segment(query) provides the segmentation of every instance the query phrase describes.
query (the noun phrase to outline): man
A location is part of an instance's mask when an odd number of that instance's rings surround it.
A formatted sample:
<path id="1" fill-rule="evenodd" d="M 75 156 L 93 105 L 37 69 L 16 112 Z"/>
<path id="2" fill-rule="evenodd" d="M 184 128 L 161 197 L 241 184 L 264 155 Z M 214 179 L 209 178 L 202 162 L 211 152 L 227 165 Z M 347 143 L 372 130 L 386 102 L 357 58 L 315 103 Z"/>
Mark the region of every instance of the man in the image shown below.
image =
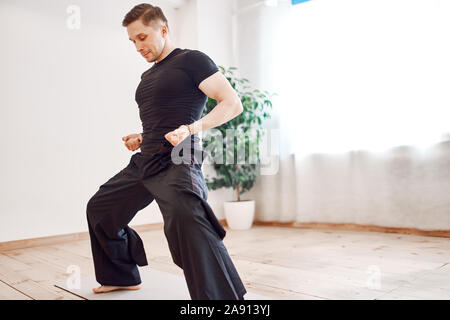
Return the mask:
<path id="1" fill-rule="evenodd" d="M 96 277 L 101 286 L 93 289 L 96 294 L 116 290 L 136 290 L 140 288 L 141 280 L 137 266 L 148 265 L 142 241 L 137 233 L 127 225 L 136 213 L 155 200 L 160 208 L 164 222 L 164 231 L 174 263 L 183 270 L 191 299 L 223 299 L 242 300 L 246 290 L 222 241 L 226 233 L 207 203 L 207 189 L 201 169 L 203 154 L 199 143 L 198 132 L 221 125 L 240 114 L 243 109 L 239 97 L 211 59 L 205 54 L 197 50 L 177 48 L 170 40 L 168 22 L 160 8 L 149 4 L 141 4 L 134 7 L 125 17 L 122 23 L 139 53 L 149 62 L 154 62 L 153 66 L 143 73 L 135 95 L 143 128 L 143 134 L 131 134 L 122 138 L 126 147 L 133 152 L 140 147 L 141 151 L 133 154 L 128 165 L 102 185 L 87 203 L 87 217 Z M 208 96 L 220 102 L 212 111 L 199 120 Z M 174 161 L 181 148 L 182 161 Z"/>

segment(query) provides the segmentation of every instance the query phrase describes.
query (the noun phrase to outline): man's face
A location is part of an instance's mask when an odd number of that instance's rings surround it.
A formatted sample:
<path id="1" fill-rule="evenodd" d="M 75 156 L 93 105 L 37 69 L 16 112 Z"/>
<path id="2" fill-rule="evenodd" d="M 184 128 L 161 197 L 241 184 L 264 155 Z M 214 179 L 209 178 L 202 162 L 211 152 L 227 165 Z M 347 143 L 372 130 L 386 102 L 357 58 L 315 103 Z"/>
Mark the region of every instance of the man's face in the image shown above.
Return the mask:
<path id="1" fill-rule="evenodd" d="M 138 52 L 149 62 L 155 62 L 162 52 L 165 44 L 167 32 L 167 28 L 160 20 L 150 22 L 149 26 L 144 25 L 140 19 L 139 19 L 127 25 L 127 31 L 130 39 L 135 45 Z"/>

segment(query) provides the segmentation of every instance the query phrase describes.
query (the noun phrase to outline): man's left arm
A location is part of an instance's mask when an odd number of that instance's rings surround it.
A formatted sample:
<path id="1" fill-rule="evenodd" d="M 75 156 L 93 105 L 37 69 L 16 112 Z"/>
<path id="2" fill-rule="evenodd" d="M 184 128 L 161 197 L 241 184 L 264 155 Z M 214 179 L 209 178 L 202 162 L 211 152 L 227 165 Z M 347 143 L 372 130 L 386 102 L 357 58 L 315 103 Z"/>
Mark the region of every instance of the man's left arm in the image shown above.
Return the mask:
<path id="1" fill-rule="evenodd" d="M 202 81 L 198 87 L 204 94 L 218 102 L 218 103 L 207 115 L 193 123 L 184 125 L 166 135 L 166 139 L 170 141 L 173 145 L 177 144 L 188 136 L 220 125 L 232 119 L 243 112 L 243 107 L 239 97 L 226 78 L 220 71 L 218 71 Z"/>
<path id="2" fill-rule="evenodd" d="M 243 107 L 239 97 L 226 78 L 220 71 L 218 71 L 204 80 L 199 84 L 199 88 L 204 94 L 218 102 L 218 103 L 207 115 L 195 122 L 189 125 L 192 134 L 194 134 L 220 125 L 234 118 L 243 111 Z"/>

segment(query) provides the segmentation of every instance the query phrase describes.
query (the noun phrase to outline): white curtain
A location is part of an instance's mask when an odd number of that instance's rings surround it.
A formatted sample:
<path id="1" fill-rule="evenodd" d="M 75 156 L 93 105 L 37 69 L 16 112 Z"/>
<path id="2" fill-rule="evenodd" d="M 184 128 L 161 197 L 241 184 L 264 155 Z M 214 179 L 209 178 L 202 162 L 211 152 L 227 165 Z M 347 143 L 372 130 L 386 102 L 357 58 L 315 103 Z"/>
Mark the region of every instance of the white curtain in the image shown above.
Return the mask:
<path id="1" fill-rule="evenodd" d="M 280 0 L 276 8 L 258 4 L 239 15 L 238 26 L 239 65 L 243 73 L 250 74 L 256 86 L 279 94 L 274 100 L 273 118 L 266 127 L 280 129 L 279 169 L 276 174 L 262 175 L 247 197 L 257 199 L 257 220 L 283 221 L 356 223 L 428 229 L 450 227 L 450 203 L 447 196 L 450 190 L 450 148 L 448 144 L 450 125 L 450 0 L 313 0 L 294 6 Z"/>

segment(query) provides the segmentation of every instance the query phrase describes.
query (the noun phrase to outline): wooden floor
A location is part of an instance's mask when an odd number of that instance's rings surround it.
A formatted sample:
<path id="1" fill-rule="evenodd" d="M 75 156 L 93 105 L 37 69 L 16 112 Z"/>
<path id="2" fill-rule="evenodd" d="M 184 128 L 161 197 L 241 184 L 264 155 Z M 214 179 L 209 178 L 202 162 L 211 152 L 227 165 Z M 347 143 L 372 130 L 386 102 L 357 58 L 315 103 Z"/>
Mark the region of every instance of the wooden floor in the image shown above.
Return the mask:
<path id="1" fill-rule="evenodd" d="M 254 226 L 249 230 L 241 231 L 228 229 L 224 242 L 248 291 L 270 296 L 276 299 L 450 299 L 450 238 L 445 238 L 368 232 L 303 229 L 279 227 Z M 54 286 L 55 281 L 67 279 L 69 265 L 80 266 L 81 275 L 93 275 L 93 266 L 89 239 L 45 246 L 4 251 L 0 253 L 0 299 L 82 299 Z M 163 230 L 139 232 L 144 241 L 150 268 L 182 275 L 182 271 L 172 261 Z"/>

